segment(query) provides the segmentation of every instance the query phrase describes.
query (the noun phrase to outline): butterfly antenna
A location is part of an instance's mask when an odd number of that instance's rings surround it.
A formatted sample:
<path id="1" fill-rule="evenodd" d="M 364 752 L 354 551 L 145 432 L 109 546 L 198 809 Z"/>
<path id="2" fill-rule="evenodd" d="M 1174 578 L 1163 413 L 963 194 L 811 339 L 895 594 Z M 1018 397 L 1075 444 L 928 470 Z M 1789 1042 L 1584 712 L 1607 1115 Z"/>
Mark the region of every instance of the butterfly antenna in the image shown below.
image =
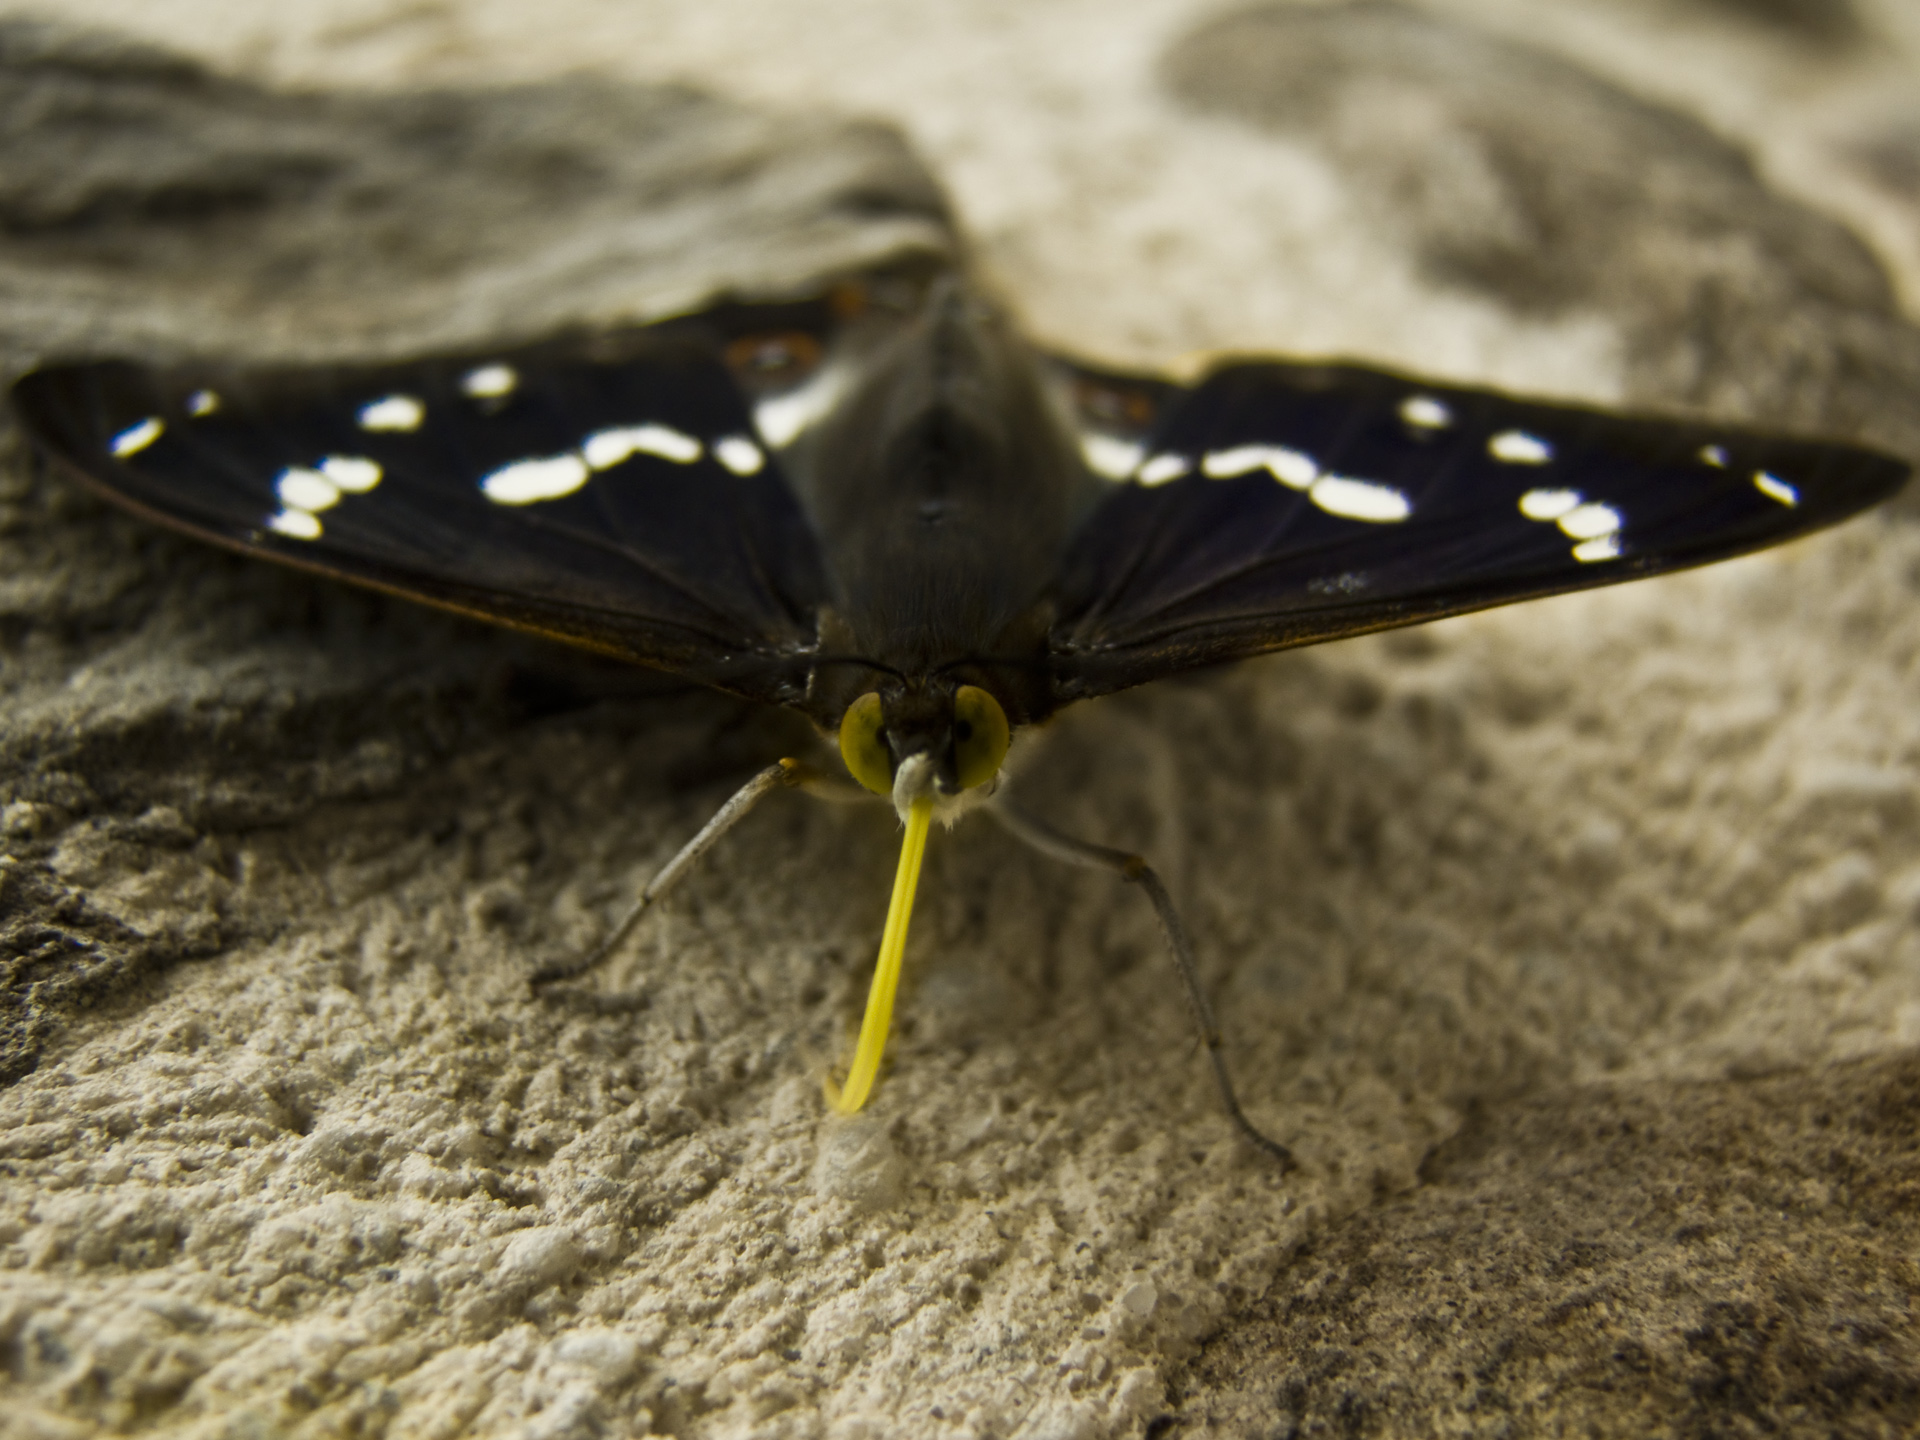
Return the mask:
<path id="1" fill-rule="evenodd" d="M 933 797 L 929 792 L 914 799 L 908 809 L 906 831 L 875 971 L 854 1056 L 844 1086 L 836 1085 L 830 1076 L 823 1079 L 823 1089 L 832 1108 L 842 1114 L 855 1114 L 869 1098 L 886 1042 L 933 809 Z"/>
<path id="2" fill-rule="evenodd" d="M 1226 1068 L 1217 1021 L 1198 974 L 1190 938 L 1161 879 L 1140 855 L 1076 840 L 999 800 L 986 807 L 1013 836 L 1051 858 L 1084 868 L 1105 870 L 1143 888 L 1154 908 L 1168 948 L 1184 988 L 1192 1020 L 1204 1045 L 1218 1093 L 1228 1116 L 1244 1137 L 1279 1163 L 1283 1172 L 1297 1164 L 1290 1150 L 1255 1127 L 1242 1110 Z"/>
<path id="3" fill-rule="evenodd" d="M 654 875 L 639 897 L 604 942 L 584 956 L 550 962 L 534 972 L 529 983 L 536 991 L 555 982 L 573 978 L 603 964 L 625 941 L 649 909 L 681 879 L 689 868 L 775 789 L 797 786 L 812 778 L 812 770 L 797 759 L 783 759 L 755 775 L 719 808 L 707 824 Z"/>

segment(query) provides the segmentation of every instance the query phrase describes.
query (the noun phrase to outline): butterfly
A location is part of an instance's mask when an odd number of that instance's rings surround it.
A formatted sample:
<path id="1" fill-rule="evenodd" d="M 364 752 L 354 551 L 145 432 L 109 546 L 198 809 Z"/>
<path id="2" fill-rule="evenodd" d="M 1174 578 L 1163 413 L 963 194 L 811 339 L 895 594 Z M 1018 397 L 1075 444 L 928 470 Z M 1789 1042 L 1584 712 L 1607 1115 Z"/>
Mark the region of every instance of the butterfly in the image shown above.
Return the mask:
<path id="1" fill-rule="evenodd" d="M 1193 668 L 1719 560 L 1803 535 L 1888 498 L 1905 482 L 1905 463 L 1855 446 L 1540 402 L 1353 365 L 1229 357 L 1187 384 L 1037 352 L 963 274 L 928 265 L 861 273 L 791 299 L 728 301 L 652 324 L 388 365 L 276 368 L 99 361 L 45 365 L 17 381 L 11 399 L 26 433 L 61 468 L 131 511 L 224 546 L 616 656 L 806 716 L 835 743 L 851 781 L 893 802 L 906 833 L 866 1013 L 845 1082 L 826 1086 L 837 1109 L 860 1109 L 878 1075 L 929 826 L 982 807 L 1044 853 L 1137 882 L 1152 900 L 1230 1119 L 1284 1164 L 1287 1150 L 1250 1124 L 1233 1093 L 1188 935 L 1163 884 L 1142 858 L 1067 837 L 997 794 L 1010 744 L 1064 706 Z M 756 775 L 650 884 L 598 953 L 539 978 L 574 974 L 618 945 L 647 907 L 763 796 L 784 785 L 829 783 L 820 766 L 788 758 Z"/>

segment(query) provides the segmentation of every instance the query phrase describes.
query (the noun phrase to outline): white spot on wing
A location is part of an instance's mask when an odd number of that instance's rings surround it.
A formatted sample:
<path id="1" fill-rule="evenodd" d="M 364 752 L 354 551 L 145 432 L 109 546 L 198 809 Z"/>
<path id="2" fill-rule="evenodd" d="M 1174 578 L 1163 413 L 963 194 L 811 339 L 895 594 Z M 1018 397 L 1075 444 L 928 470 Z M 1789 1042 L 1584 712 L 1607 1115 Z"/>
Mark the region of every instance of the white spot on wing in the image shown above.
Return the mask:
<path id="1" fill-rule="evenodd" d="M 1536 465 L 1548 463 L 1553 457 L 1552 447 L 1544 440 L 1523 431 L 1509 430 L 1493 436 L 1488 445 L 1489 454 L 1506 463 Z"/>
<path id="2" fill-rule="evenodd" d="M 1578 506 L 1558 518 L 1558 524 L 1563 533 L 1576 540 L 1589 540 L 1613 534 L 1621 528 L 1623 521 L 1618 511 L 1604 504 L 1587 503 Z"/>
<path id="3" fill-rule="evenodd" d="M 1142 460 L 1144 452 L 1142 445 L 1099 434 L 1085 434 L 1081 441 L 1082 454 L 1088 466 L 1098 474 L 1108 479 L 1119 481 L 1131 476 Z"/>
<path id="4" fill-rule="evenodd" d="M 358 412 L 357 421 L 362 429 L 378 432 L 410 432 L 418 429 L 424 418 L 425 408 L 417 398 L 402 394 L 395 394 L 363 405 Z"/>
<path id="5" fill-rule="evenodd" d="M 1764 471 L 1758 471 L 1753 478 L 1753 483 L 1759 491 L 1777 502 L 1790 508 L 1797 507 L 1799 500 L 1797 489 L 1791 485 Z"/>
<path id="6" fill-rule="evenodd" d="M 702 452 L 701 442 L 667 425 L 646 424 L 638 426 L 610 428 L 590 435 L 581 447 L 586 464 L 597 470 L 607 469 L 622 463 L 635 454 L 647 454 L 684 464 L 697 460 Z"/>
<path id="7" fill-rule="evenodd" d="M 321 536 L 323 528 L 320 521 L 312 514 L 302 509 L 292 509 L 279 512 L 268 519 L 267 524 L 268 528 L 282 535 L 303 540 L 315 540 Z"/>
<path id="8" fill-rule="evenodd" d="M 1407 425 L 1424 429 L 1442 429 L 1452 425 L 1453 417 L 1449 407 L 1435 397 L 1424 395 L 1413 395 L 1403 401 L 1399 408 L 1400 417 Z"/>
<path id="9" fill-rule="evenodd" d="M 341 490 L 320 471 L 301 467 L 287 467 L 276 480 L 274 488 L 277 498 L 290 510 L 317 512 L 327 509 L 338 503 L 341 497 Z"/>
<path id="10" fill-rule="evenodd" d="M 1169 452 L 1156 455 L 1141 466 L 1136 477 L 1141 485 L 1151 487 L 1171 482 L 1189 473 L 1192 467 L 1187 457 Z"/>
<path id="11" fill-rule="evenodd" d="M 500 504 L 519 505 L 566 496 L 578 491 L 592 474 L 586 461 L 580 455 L 569 453 L 557 456 L 522 460 L 502 467 L 482 478 L 480 488 L 489 499 Z"/>
<path id="12" fill-rule="evenodd" d="M 1267 445 L 1246 445 L 1206 454 L 1202 463 L 1203 472 L 1211 478 L 1232 478 L 1264 468 L 1277 480 L 1291 488 L 1305 490 L 1321 475 L 1317 462 L 1302 452 L 1284 447 Z"/>
<path id="13" fill-rule="evenodd" d="M 1724 448 L 1716 444 L 1710 444 L 1702 447 L 1698 454 L 1700 460 L 1704 463 L 1717 468 L 1725 468 L 1728 462 L 1728 457 Z"/>
<path id="14" fill-rule="evenodd" d="M 754 409 L 755 427 L 766 444 L 776 450 L 785 446 L 826 414 L 837 401 L 845 383 L 842 368 L 830 365 L 798 387 L 760 402 Z"/>
<path id="15" fill-rule="evenodd" d="M 1581 503 L 1582 497 L 1578 491 L 1567 489 L 1535 489 L 1527 492 L 1520 498 L 1519 507 L 1523 515 L 1532 520 L 1544 522 L 1556 520 L 1574 509 Z"/>
<path id="16" fill-rule="evenodd" d="M 109 445 L 110 451 L 117 458 L 125 458 L 138 453 L 153 444 L 164 432 L 164 423 L 158 417 L 148 417 L 112 436 Z"/>
<path id="17" fill-rule="evenodd" d="M 1303 490 L 1313 485 L 1320 476 L 1319 465 L 1309 456 L 1299 451 L 1274 446 L 1267 460 L 1267 467 L 1277 480 L 1291 488 Z"/>
<path id="18" fill-rule="evenodd" d="M 746 476 L 758 473 L 764 466 L 764 456 L 760 448 L 747 438 L 735 435 L 724 437 L 714 443 L 712 448 L 715 458 L 734 475 Z"/>
<path id="19" fill-rule="evenodd" d="M 1305 490 L 1319 478 L 1319 467 L 1310 455 L 1302 455 L 1298 449 L 1284 449 L 1276 444 L 1272 454 L 1267 456 L 1267 468 L 1273 472 L 1273 477 L 1291 490 Z"/>
<path id="20" fill-rule="evenodd" d="M 376 462 L 365 457 L 336 455 L 324 458 L 317 468 L 339 490 L 356 494 L 367 493 L 377 486 L 383 477 L 383 468 Z"/>
<path id="21" fill-rule="evenodd" d="M 1620 554 L 1619 538 L 1617 534 L 1609 534 L 1584 541 L 1573 548 L 1572 553 L 1576 560 L 1583 563 L 1592 563 L 1617 558 Z"/>
<path id="22" fill-rule="evenodd" d="M 1345 518 L 1375 523 L 1391 523 L 1405 520 L 1412 512 L 1411 502 L 1405 494 L 1391 487 L 1374 482 L 1335 475 L 1324 475 L 1313 482 L 1307 494 L 1314 504 L 1328 513 Z"/>
<path id="23" fill-rule="evenodd" d="M 517 372 L 510 366 L 500 363 L 481 366 L 469 372 L 462 378 L 461 387 L 464 393 L 476 399 L 493 399 L 508 395 L 517 387 L 519 379 Z"/>
<path id="24" fill-rule="evenodd" d="M 193 391 L 187 398 L 185 404 L 186 413 L 191 417 L 198 418 L 214 413 L 220 408 L 220 398 L 217 393 L 207 389 Z"/>
<path id="25" fill-rule="evenodd" d="M 1202 472 L 1210 478 L 1235 478 L 1265 467 L 1268 447 L 1261 445 L 1244 445 L 1225 450 L 1208 452 L 1202 459 Z"/>

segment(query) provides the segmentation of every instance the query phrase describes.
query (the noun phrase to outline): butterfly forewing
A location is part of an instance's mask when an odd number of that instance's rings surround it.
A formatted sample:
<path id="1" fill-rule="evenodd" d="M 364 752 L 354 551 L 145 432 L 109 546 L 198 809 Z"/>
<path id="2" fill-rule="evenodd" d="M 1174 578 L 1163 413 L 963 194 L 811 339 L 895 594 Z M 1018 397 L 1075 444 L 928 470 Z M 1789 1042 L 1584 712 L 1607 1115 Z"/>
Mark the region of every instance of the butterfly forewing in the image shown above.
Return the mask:
<path id="1" fill-rule="evenodd" d="M 40 443 L 96 486 L 149 515 L 231 545 L 662 666 L 763 699 L 788 699 L 805 680 L 803 659 L 823 585 L 814 537 L 769 448 L 756 432 L 750 400 L 724 362 L 725 338 L 680 326 L 500 353 L 371 368 L 224 371 L 105 363 L 41 369 L 19 383 L 15 404 Z"/>
<path id="2" fill-rule="evenodd" d="M 17 383 L 14 404 L 35 440 L 90 483 L 145 514 L 232 546 L 646 662 L 761 700 L 803 702 L 825 608 L 846 599 L 822 560 L 888 506 L 845 494 L 868 469 L 809 440 L 830 414 L 873 375 L 919 377 L 890 405 L 864 401 L 881 433 L 856 436 L 926 502 L 902 509 L 885 576 L 862 576 L 866 590 L 895 597 L 901 615 L 868 618 L 888 635 L 910 614 L 932 635 L 959 609 L 1045 600 L 1049 677 L 1024 714 L 1207 663 L 1668 570 L 1758 548 L 1831 523 L 1892 494 L 1906 476 L 1901 462 L 1848 446 L 1774 438 L 1720 426 L 1614 416 L 1354 367 L 1255 362 L 1225 364 L 1194 387 L 1058 362 L 1049 371 L 1079 429 L 1085 471 L 1041 435 L 1024 439 L 1025 486 L 1056 487 L 1075 506 L 1104 479 L 1050 575 L 973 558 L 939 594 L 926 583 L 944 517 L 994 515 L 1010 548 L 1049 506 L 965 469 L 940 405 L 964 416 L 976 393 L 962 361 L 981 345 L 1016 343 L 988 325 L 954 338 L 952 285 L 895 276 L 842 284 L 810 300 L 728 305 L 657 325 L 506 350 L 378 367 L 235 370 L 97 363 L 42 368 Z M 925 333 L 928 352 L 909 365 L 892 337 Z M 944 657 L 947 664 L 1001 658 L 971 652 Z"/>
<path id="3" fill-rule="evenodd" d="M 1146 392 L 1132 433 L 1079 409 L 1090 463 L 1115 485 L 1077 534 L 1064 565 L 1054 652 L 1064 695 L 1098 694 L 1180 668 L 1669 570 L 1755 549 L 1836 521 L 1893 493 L 1907 472 L 1899 461 L 1847 446 L 1768 438 L 1728 427 L 1617 417 L 1357 368 L 1255 363 L 1224 366 L 1188 393 Z M 1126 394 L 1124 380 L 1087 375 L 1095 394 Z"/>

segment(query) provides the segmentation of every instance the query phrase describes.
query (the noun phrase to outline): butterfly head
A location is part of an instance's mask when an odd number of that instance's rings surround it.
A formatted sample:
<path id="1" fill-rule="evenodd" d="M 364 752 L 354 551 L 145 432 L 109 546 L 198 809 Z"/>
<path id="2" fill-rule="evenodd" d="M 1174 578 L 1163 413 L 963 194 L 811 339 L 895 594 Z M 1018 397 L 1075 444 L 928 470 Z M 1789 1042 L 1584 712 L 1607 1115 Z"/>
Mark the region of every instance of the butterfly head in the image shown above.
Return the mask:
<path id="1" fill-rule="evenodd" d="M 904 819 L 917 799 L 929 799 L 937 816 L 949 823 L 990 792 L 1010 746 L 1010 726 L 1004 709 L 991 693 L 979 686 L 947 683 L 937 680 L 915 684 L 899 680 L 861 695 L 847 708 L 839 728 L 840 751 L 850 773 L 865 788 L 891 799 Z"/>

